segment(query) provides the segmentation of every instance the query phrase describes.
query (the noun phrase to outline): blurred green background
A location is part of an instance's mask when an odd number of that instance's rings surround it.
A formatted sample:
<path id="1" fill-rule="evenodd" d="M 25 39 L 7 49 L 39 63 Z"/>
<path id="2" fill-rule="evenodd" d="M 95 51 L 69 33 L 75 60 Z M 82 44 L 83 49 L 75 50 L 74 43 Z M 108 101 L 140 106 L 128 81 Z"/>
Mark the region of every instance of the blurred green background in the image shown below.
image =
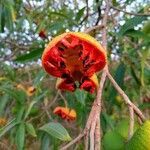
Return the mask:
<path id="1" fill-rule="evenodd" d="M 77 90 L 73 93 L 63 92 L 61 96 L 55 88 L 56 78 L 48 75 L 41 66 L 41 55 L 45 47 L 53 37 L 67 31 L 78 31 L 82 32 L 86 29 L 100 24 L 104 14 L 105 4 L 105 0 L 0 0 L 0 149 L 3 150 L 24 150 L 22 149 L 31 150 L 35 149 L 40 150 L 56 150 L 72 138 L 75 138 L 84 128 L 95 94 L 91 94 L 84 91 Z M 107 39 L 108 45 L 107 49 L 109 68 L 116 81 L 127 94 L 130 98 L 143 112 L 146 117 L 150 119 L 150 25 L 149 16 L 145 15 L 133 15 L 117 11 L 115 8 L 141 14 L 146 14 L 150 13 L 150 4 L 148 0 L 112 0 L 112 6 L 109 13 L 107 28 Z M 108 80 L 103 91 L 103 105 L 101 117 L 101 124 L 103 136 L 102 141 L 102 149 L 107 150 L 123 150 L 127 139 L 128 127 L 128 109 L 121 98 Z M 54 108 L 58 106 L 65 106 L 65 104 L 76 111 L 77 117 L 75 121 L 68 122 L 53 114 Z M 89 33 L 101 43 L 101 30 L 97 29 Z M 81 139 L 77 144 L 72 146 L 70 150 L 84 150 L 84 143 Z M 138 128 L 137 118 L 136 117 L 135 130 Z M 97 74 L 100 80 L 101 73 Z"/>

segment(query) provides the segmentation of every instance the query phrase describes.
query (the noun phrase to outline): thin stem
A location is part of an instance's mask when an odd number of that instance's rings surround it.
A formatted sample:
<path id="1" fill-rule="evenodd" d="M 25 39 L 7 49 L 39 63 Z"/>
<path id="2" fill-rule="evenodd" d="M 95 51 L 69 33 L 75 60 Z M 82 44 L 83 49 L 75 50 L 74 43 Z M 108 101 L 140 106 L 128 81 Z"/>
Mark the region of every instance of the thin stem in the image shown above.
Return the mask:
<path id="1" fill-rule="evenodd" d="M 95 150 L 100 150 L 101 145 L 101 141 L 100 143 L 101 140 L 100 138 L 101 136 L 100 125 L 100 116 L 99 116 L 96 123 L 95 134 Z"/>
<path id="2" fill-rule="evenodd" d="M 65 150 L 71 146 L 72 145 L 79 141 L 81 138 L 88 134 L 89 130 L 91 126 L 91 123 L 95 113 L 94 110 L 95 112 L 95 105 L 93 105 L 90 113 L 88 119 L 84 130 L 83 133 L 79 134 L 76 138 L 63 147 L 59 149 L 61 150 Z"/>
<path id="3" fill-rule="evenodd" d="M 93 116 L 95 117 L 92 122 L 91 126 L 90 135 L 90 150 L 94 150 L 95 144 L 95 138 L 94 138 L 96 126 L 97 116 Z"/>
<path id="4" fill-rule="evenodd" d="M 65 150 L 71 146 L 72 145 L 79 141 L 79 140 L 83 138 L 86 133 L 84 132 L 80 134 L 73 140 L 62 148 L 59 149 L 61 150 Z"/>
<path id="5" fill-rule="evenodd" d="M 89 132 L 87 132 L 85 136 L 85 150 L 88 150 L 89 144 Z"/>
<path id="6" fill-rule="evenodd" d="M 98 107 L 98 111 L 97 124 L 99 121 L 99 126 L 95 131 L 95 135 L 97 140 L 96 140 L 95 144 L 96 148 L 99 148 L 101 147 L 101 141 L 100 126 L 100 118 L 99 120 L 100 116 L 102 107 L 102 101 L 101 103 L 102 99 L 102 93 L 104 85 L 106 78 L 106 73 L 105 69 L 104 69 L 101 77 L 99 91 L 98 89 L 96 101 L 98 106 L 100 107 Z M 99 149 L 95 149 L 97 150 Z"/>
<path id="7" fill-rule="evenodd" d="M 132 107 L 131 106 L 127 107 L 129 108 L 129 112 L 130 118 L 129 126 L 128 139 L 130 139 L 132 137 L 134 128 L 134 111 Z"/>
<path id="8" fill-rule="evenodd" d="M 115 10 L 122 12 L 123 12 L 129 15 L 140 16 L 150 16 L 150 14 L 146 14 L 142 13 L 144 14 L 140 13 L 128 12 L 119 8 L 116 7 L 112 5 L 110 7 Z"/>
<path id="9" fill-rule="evenodd" d="M 102 44 L 105 49 L 106 49 L 107 45 L 107 28 L 108 14 L 110 9 L 109 2 L 108 0 L 104 1 L 106 2 L 106 6 L 105 13 L 103 18 L 102 23 L 104 27 L 102 33 Z"/>
<path id="10" fill-rule="evenodd" d="M 129 98 L 125 93 L 116 82 L 111 75 L 108 70 L 107 68 L 107 75 L 109 79 L 115 88 L 118 92 L 123 98 L 126 104 L 132 107 L 135 113 L 140 117 L 143 122 L 146 120 L 144 115 L 142 113 L 140 109 L 131 102 Z"/>
<path id="11" fill-rule="evenodd" d="M 59 89 L 58 93 L 63 100 L 66 108 L 67 107 L 68 107 L 67 101 L 63 95 L 62 94 L 60 90 Z"/>
<path id="12" fill-rule="evenodd" d="M 98 30 L 100 30 L 104 28 L 104 26 L 102 25 L 98 25 L 94 26 L 85 30 L 84 32 L 87 33 L 89 33 L 93 31 L 94 30 L 100 29 Z"/>

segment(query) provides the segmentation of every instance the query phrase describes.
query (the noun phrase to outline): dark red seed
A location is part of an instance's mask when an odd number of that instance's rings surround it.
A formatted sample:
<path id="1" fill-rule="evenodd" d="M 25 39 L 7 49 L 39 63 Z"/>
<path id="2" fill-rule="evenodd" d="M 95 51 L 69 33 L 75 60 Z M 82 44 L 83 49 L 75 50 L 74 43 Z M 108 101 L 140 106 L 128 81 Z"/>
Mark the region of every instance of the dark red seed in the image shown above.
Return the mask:
<path id="1" fill-rule="evenodd" d="M 89 60 L 89 56 L 88 55 L 84 58 L 83 62 L 83 66 L 86 66 Z"/>
<path id="2" fill-rule="evenodd" d="M 66 73 L 63 73 L 61 76 L 61 78 L 70 78 L 70 74 Z"/>
<path id="3" fill-rule="evenodd" d="M 66 67 L 65 63 L 63 61 L 61 62 L 60 63 L 60 68 L 61 68 L 65 69 Z"/>
<path id="4" fill-rule="evenodd" d="M 66 49 L 68 48 L 62 43 L 59 43 L 58 46 L 58 50 L 60 50 L 62 52 Z"/>
<path id="5" fill-rule="evenodd" d="M 64 48 L 60 47 L 58 47 L 58 50 L 63 51 L 64 51 Z"/>

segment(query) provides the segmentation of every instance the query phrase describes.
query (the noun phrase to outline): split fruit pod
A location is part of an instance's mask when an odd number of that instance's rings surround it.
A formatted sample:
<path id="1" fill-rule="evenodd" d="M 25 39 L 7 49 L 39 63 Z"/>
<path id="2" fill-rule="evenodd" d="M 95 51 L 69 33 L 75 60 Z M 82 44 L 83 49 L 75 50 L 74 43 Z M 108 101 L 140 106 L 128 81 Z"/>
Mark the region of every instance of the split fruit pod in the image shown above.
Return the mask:
<path id="1" fill-rule="evenodd" d="M 63 90 L 74 91 L 78 88 L 83 89 L 87 91 L 92 93 L 96 90 L 98 86 L 98 82 L 96 74 L 98 72 L 104 68 L 107 62 L 106 52 L 99 42 L 94 39 L 94 38 L 87 34 L 79 32 L 67 32 L 69 33 L 64 33 L 56 37 L 51 41 L 49 43 L 45 49 L 42 56 L 42 65 L 47 73 L 58 78 L 58 80 L 56 86 L 59 89 Z"/>

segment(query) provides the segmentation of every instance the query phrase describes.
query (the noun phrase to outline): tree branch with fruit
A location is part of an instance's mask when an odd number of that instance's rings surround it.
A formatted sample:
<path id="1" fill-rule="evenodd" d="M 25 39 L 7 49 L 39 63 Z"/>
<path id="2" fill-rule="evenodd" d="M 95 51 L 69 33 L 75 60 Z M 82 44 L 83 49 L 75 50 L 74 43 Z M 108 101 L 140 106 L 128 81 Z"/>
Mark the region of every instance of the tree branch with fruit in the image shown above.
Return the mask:
<path id="1" fill-rule="evenodd" d="M 143 123 L 146 119 L 145 117 L 138 107 L 134 104 L 131 101 L 124 91 L 120 87 L 114 79 L 109 71 L 109 66 L 106 55 L 107 43 L 107 26 L 108 14 L 110 9 L 110 5 L 108 1 L 106 1 L 106 5 L 105 12 L 103 17 L 102 24 L 94 26 L 95 27 L 90 28 L 85 31 L 87 34 L 83 33 L 75 32 L 71 32 L 65 33 L 55 38 L 49 43 L 44 52 L 42 58 L 42 62 L 43 66 L 48 73 L 58 78 L 56 88 L 63 90 L 67 90 L 73 92 L 78 88 L 83 89 L 91 93 L 95 91 L 97 92 L 96 97 L 91 108 L 88 119 L 87 120 L 86 125 L 82 133 L 79 134 L 76 138 L 60 149 L 65 150 L 80 140 L 85 136 L 85 149 L 96 150 L 100 150 L 101 144 L 101 136 L 102 136 L 100 124 L 100 116 L 102 108 L 102 94 L 106 79 L 109 79 L 110 82 L 123 99 L 125 103 L 129 109 L 129 117 L 130 117 L 128 138 L 130 139 L 133 135 L 134 121 L 134 113 L 138 116 Z M 89 31 L 90 32 L 96 29 L 102 29 L 102 47 L 95 39 L 88 35 Z M 102 70 L 101 78 L 99 84 L 98 83 L 97 78 L 95 73 Z M 75 83 L 78 82 L 78 85 Z"/>

